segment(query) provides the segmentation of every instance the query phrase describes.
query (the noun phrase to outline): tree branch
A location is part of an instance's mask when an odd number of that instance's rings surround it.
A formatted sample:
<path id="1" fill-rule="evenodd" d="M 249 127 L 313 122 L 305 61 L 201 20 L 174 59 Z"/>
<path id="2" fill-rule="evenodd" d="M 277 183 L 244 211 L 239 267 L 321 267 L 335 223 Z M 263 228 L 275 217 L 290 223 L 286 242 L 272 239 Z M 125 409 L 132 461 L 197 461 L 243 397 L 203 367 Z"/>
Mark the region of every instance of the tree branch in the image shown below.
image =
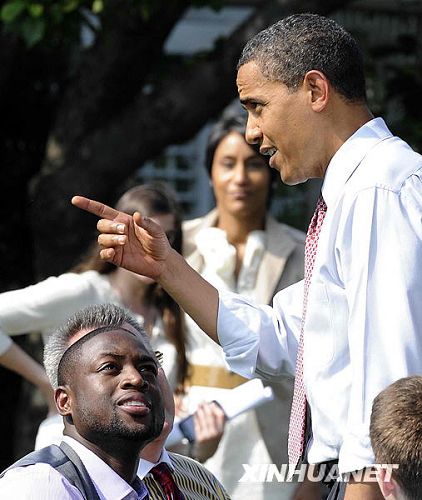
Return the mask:
<path id="1" fill-rule="evenodd" d="M 322 0 L 279 0 L 279 2 L 265 2 L 265 6 L 255 13 L 226 40 L 217 46 L 213 53 L 187 67 L 180 64 L 162 83 L 157 83 L 151 95 L 140 91 L 135 102 L 131 103 L 118 115 L 104 124 L 98 119 L 96 129 L 70 148 L 64 143 L 58 141 L 55 135 L 51 137 L 45 165 L 52 174 L 41 176 L 32 221 L 35 232 L 35 246 L 37 258 L 37 267 L 43 275 L 63 271 L 81 250 L 81 238 L 75 237 L 74 232 L 94 226 L 91 220 L 70 206 L 69 200 L 72 195 L 77 193 L 109 201 L 115 189 L 146 160 L 155 157 L 166 145 L 190 139 L 208 119 L 217 115 L 236 96 L 235 77 L 235 67 L 242 47 L 251 36 L 279 18 L 294 12 L 309 11 L 326 13 L 346 4 L 346 1 Z M 58 164 L 52 153 L 58 149 L 60 160 Z M 51 241 L 51 233 L 60 236 Z"/>

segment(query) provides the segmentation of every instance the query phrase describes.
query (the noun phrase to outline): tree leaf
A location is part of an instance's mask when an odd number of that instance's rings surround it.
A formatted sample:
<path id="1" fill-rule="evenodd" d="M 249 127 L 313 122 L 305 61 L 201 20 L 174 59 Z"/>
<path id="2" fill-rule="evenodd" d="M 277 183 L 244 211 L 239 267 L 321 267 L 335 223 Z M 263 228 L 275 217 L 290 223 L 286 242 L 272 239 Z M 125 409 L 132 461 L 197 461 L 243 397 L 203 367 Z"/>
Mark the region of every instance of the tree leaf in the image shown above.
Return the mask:
<path id="1" fill-rule="evenodd" d="M 69 13 L 77 9 L 79 5 L 79 0 L 66 0 L 62 8 L 63 12 Z"/>
<path id="2" fill-rule="evenodd" d="M 29 5 L 28 9 L 31 16 L 36 18 L 42 16 L 42 15 L 44 11 L 44 7 L 43 5 L 38 3 L 34 3 Z"/>
<path id="3" fill-rule="evenodd" d="M 104 7 L 103 2 L 102 0 L 94 0 L 92 4 L 92 11 L 94 14 L 98 14 L 102 11 Z"/>
<path id="4" fill-rule="evenodd" d="M 22 24 L 22 35 L 28 48 L 31 48 L 43 38 L 45 31 L 45 22 L 43 18 L 32 18 L 28 17 Z"/>
<path id="5" fill-rule="evenodd" d="M 5 4 L 1 9 L 1 19 L 6 23 L 10 23 L 14 21 L 20 13 L 24 10 L 26 6 L 26 2 L 23 0 L 15 0 Z"/>

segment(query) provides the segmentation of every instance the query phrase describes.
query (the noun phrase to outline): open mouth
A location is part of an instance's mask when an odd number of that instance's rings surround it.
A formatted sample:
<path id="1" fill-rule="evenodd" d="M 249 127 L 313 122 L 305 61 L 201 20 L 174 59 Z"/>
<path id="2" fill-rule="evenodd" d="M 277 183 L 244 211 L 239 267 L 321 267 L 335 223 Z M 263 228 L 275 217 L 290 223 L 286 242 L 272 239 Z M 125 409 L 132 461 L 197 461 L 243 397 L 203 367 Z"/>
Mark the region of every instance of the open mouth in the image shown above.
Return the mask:
<path id="1" fill-rule="evenodd" d="M 261 147 L 260 152 L 263 155 L 268 156 L 270 157 L 269 162 L 269 166 L 273 168 L 274 168 L 274 156 L 277 152 L 278 151 L 277 148 L 273 147 Z"/>
<path id="2" fill-rule="evenodd" d="M 117 404 L 124 411 L 132 415 L 143 416 L 149 414 L 151 410 L 151 404 L 142 397 L 136 397 L 134 398 L 129 398 L 122 401 Z"/>
<path id="3" fill-rule="evenodd" d="M 274 147 L 270 148 L 261 148 L 260 153 L 263 155 L 272 157 L 277 151 L 278 150 Z"/>

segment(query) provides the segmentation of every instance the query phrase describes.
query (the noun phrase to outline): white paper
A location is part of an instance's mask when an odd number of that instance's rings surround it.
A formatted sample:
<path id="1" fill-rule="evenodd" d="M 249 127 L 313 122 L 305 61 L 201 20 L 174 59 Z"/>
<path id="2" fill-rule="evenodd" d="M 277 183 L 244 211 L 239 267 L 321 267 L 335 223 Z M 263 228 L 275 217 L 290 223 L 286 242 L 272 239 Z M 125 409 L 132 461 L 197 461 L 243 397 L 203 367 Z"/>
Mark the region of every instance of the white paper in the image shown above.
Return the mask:
<path id="1" fill-rule="evenodd" d="M 220 395 L 216 399 L 223 409 L 228 419 L 232 419 L 242 413 L 274 399 L 273 389 L 267 385 L 266 388 L 260 379 L 253 379 L 245 383 Z"/>
<path id="2" fill-rule="evenodd" d="M 227 419 L 232 419 L 244 412 L 254 408 L 274 399 L 273 389 L 269 386 L 265 387 L 263 383 L 260 379 L 253 379 L 233 389 L 221 391 L 218 391 L 214 400 L 218 402 L 225 412 Z M 166 441 L 166 446 L 170 447 L 181 442 L 184 437 L 179 427 L 178 422 L 180 418 L 176 417 L 174 423 L 172 431 Z"/>

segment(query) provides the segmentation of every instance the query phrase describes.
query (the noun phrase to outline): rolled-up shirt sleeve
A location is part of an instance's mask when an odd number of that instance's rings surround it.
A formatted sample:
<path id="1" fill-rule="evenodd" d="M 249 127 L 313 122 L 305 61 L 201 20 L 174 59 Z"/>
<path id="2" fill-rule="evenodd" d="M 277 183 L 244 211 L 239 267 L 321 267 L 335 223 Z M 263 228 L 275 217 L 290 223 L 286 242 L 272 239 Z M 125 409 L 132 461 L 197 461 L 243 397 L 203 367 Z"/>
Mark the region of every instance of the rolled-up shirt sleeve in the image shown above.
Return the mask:
<path id="1" fill-rule="evenodd" d="M 277 293 L 274 299 L 273 307 L 266 305 L 257 306 L 248 300 L 236 294 L 228 292 L 220 293 L 217 328 L 219 340 L 224 352 L 225 359 L 231 370 L 249 379 L 255 376 L 269 380 L 276 381 L 287 374 L 293 374 L 295 365 L 303 297 L 303 280 Z"/>

